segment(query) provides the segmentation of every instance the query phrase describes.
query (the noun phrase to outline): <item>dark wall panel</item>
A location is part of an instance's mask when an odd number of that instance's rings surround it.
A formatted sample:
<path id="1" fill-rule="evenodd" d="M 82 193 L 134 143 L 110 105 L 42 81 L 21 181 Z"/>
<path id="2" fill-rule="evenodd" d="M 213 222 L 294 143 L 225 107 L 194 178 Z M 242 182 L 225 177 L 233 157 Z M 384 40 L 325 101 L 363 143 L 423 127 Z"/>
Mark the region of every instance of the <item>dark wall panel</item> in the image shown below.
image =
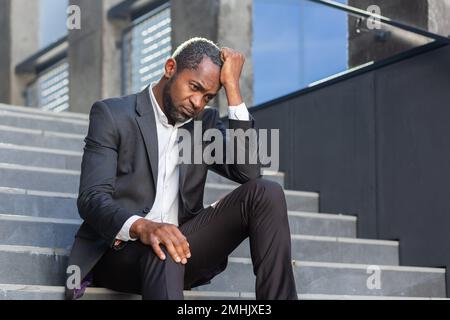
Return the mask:
<path id="1" fill-rule="evenodd" d="M 287 172 L 286 184 L 288 188 L 306 191 L 320 192 L 320 211 L 330 213 L 344 213 L 358 215 L 360 220 L 358 234 L 373 238 L 377 238 L 375 195 L 375 164 L 374 123 L 373 74 L 364 74 L 355 81 L 341 82 L 333 86 L 288 100 L 274 107 L 258 110 L 253 113 L 260 127 L 267 127 L 276 122 L 280 129 L 282 170 Z"/>
<path id="2" fill-rule="evenodd" d="M 450 265 L 450 48 L 442 48 L 376 71 L 376 93 L 378 121 L 379 177 L 380 237 L 401 238 L 401 263 L 410 265 L 437 266 Z"/>
<path id="3" fill-rule="evenodd" d="M 362 76 L 356 81 L 347 83 L 342 82 L 319 91 L 315 91 L 307 95 L 294 106 L 293 119 L 297 120 L 294 129 L 294 154 L 298 156 L 293 166 L 294 186 L 301 186 L 310 190 L 320 192 L 320 208 L 321 212 L 340 213 L 346 213 L 358 215 L 360 221 L 358 233 L 367 237 L 376 237 L 376 210 L 374 198 L 375 188 L 374 156 L 373 93 L 373 77 L 370 73 Z"/>

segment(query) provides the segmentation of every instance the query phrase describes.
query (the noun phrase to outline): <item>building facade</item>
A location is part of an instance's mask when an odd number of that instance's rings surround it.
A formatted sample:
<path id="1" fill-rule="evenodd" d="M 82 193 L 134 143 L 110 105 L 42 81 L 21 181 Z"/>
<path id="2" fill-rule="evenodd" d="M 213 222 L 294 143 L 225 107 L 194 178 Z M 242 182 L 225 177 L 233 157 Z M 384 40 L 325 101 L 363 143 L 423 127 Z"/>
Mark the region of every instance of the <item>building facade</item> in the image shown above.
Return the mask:
<path id="1" fill-rule="evenodd" d="M 0 4 L 1 47 L 0 52 L 0 102 L 40 108 L 56 112 L 67 111 L 88 113 L 93 102 L 100 99 L 138 92 L 153 81 L 157 81 L 162 75 L 164 63 L 178 45 L 194 36 L 207 37 L 222 46 L 236 48 L 247 57 L 241 83 L 244 98 L 249 106 L 260 104 L 309 86 L 315 82 L 371 61 L 379 60 L 398 52 L 427 43 L 427 39 L 389 28 L 378 31 L 361 27 L 361 21 L 343 12 L 306 0 L 105 0 L 3 0 Z M 450 33 L 447 16 L 450 1 L 423 0 L 393 1 L 353 1 L 339 0 L 338 3 L 347 4 L 366 10 L 373 2 L 380 7 L 382 14 L 442 34 Z M 222 92 L 213 104 L 225 114 L 227 104 L 225 96 Z"/>

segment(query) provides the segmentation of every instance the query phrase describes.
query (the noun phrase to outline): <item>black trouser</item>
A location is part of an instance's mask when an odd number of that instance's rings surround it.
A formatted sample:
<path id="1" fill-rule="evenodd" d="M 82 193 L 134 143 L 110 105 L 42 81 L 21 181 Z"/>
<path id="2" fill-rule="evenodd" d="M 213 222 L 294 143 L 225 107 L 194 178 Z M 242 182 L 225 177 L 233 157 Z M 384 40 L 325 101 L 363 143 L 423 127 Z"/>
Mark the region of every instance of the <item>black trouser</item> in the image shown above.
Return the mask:
<path id="1" fill-rule="evenodd" d="M 242 241 L 249 237 L 253 269 L 256 276 L 256 299 L 297 299 L 296 290 L 291 261 L 291 244 L 285 196 L 282 189 L 277 183 L 261 179 L 256 179 L 242 185 L 223 198 L 215 208 L 209 207 L 178 228 L 188 239 L 192 256 L 186 265 L 177 264 L 163 247 L 167 257 L 165 261 L 160 260 L 154 253 L 152 248 L 143 244 L 139 241 L 128 243 L 122 250 L 109 249 L 94 269 L 94 284 L 119 291 L 142 294 L 142 299 L 183 299 L 183 288 L 189 288 L 209 275 L 215 275 L 227 258 Z"/>

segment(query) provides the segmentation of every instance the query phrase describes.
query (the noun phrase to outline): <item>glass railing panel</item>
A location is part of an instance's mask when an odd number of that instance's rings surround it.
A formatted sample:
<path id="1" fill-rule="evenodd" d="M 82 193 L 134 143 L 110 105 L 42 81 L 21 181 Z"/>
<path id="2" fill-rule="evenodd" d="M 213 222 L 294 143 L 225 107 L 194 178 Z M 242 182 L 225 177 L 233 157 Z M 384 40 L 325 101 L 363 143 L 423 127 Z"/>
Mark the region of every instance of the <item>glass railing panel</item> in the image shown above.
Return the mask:
<path id="1" fill-rule="evenodd" d="M 309 0 L 254 0 L 253 16 L 254 24 L 253 62 L 254 72 L 254 106 L 282 96 L 317 84 L 357 68 L 363 67 L 417 47 L 433 42 L 433 38 L 382 23 L 379 19 L 360 17 L 342 10 Z M 333 3 L 347 5 L 347 1 L 341 0 Z"/>

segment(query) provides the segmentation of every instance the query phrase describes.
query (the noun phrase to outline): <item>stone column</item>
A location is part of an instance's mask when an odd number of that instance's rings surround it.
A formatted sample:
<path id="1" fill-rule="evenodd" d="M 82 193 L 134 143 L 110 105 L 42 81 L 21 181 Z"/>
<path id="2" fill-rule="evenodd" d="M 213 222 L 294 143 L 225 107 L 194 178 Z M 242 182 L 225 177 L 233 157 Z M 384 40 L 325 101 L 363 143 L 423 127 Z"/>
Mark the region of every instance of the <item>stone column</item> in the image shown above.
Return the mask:
<path id="1" fill-rule="evenodd" d="M 121 36 L 121 32 L 125 22 L 113 22 L 108 20 L 107 15 L 109 9 L 122 0 L 71 0 L 69 4 L 79 6 L 81 10 L 81 30 L 74 29 L 69 31 L 69 47 L 68 51 L 70 84 L 70 111 L 77 112 L 88 113 L 93 103 L 97 100 L 121 95 L 121 50 L 120 46 Z"/>
<path id="2" fill-rule="evenodd" d="M 428 0 L 428 31 L 439 34 L 445 36 L 450 36 L 450 0 Z"/>
<path id="3" fill-rule="evenodd" d="M 253 105 L 253 62 L 252 55 L 253 33 L 253 0 L 221 0 L 220 7 L 218 29 L 218 41 L 221 46 L 231 47 L 242 52 L 246 58 L 244 69 L 241 78 L 240 85 L 244 102 L 250 107 Z M 219 96 L 219 103 L 221 114 L 226 116 L 228 104 L 225 93 L 221 92 Z"/>
<path id="4" fill-rule="evenodd" d="M 23 93 L 27 83 L 32 80 L 32 76 L 16 76 L 15 71 L 16 65 L 35 53 L 39 47 L 39 13 L 39 5 L 38 1 L 20 0 L 2 0 L 0 4 L 0 62 L 0 102 L 9 104 L 20 105 L 25 105 Z"/>

